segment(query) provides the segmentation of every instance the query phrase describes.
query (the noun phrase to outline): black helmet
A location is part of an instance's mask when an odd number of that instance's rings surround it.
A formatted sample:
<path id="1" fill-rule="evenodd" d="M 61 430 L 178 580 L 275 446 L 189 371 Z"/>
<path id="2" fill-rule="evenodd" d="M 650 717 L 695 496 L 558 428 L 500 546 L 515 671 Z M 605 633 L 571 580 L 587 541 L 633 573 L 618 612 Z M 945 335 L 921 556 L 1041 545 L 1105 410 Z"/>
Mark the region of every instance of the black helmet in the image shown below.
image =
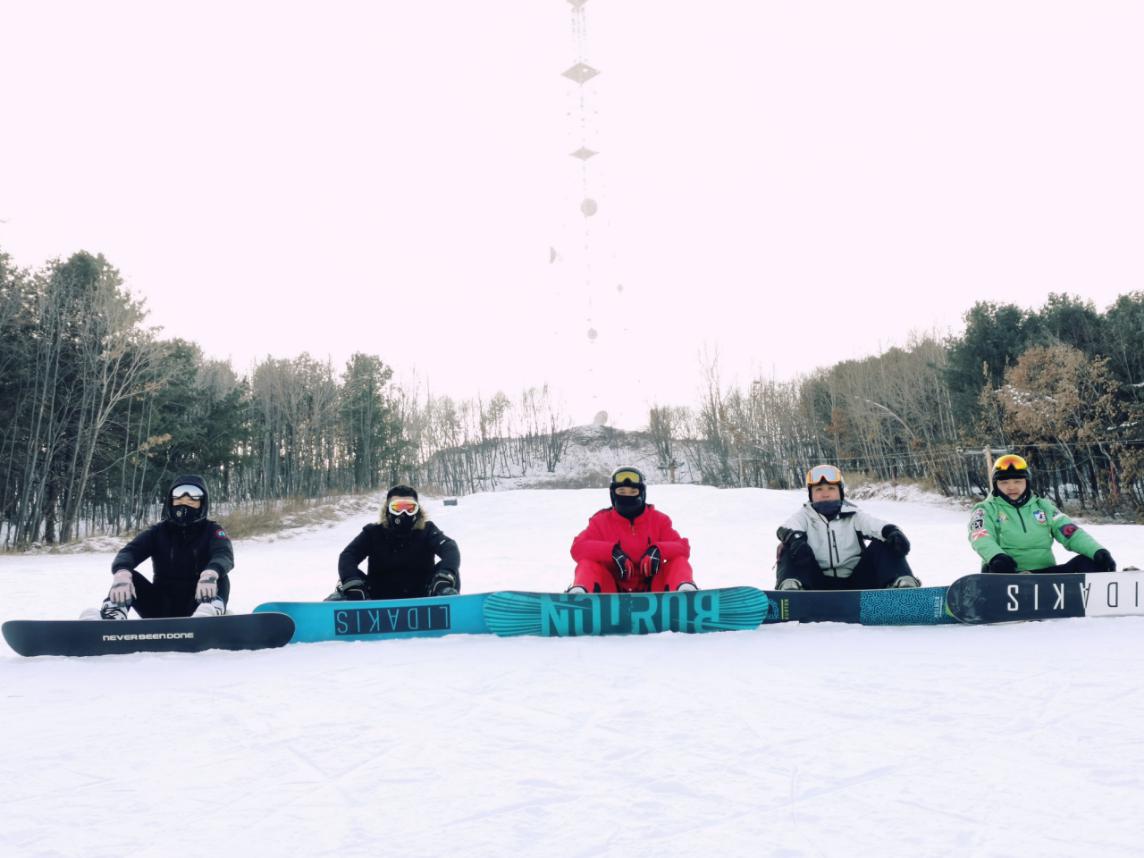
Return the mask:
<path id="1" fill-rule="evenodd" d="M 423 515 L 416 490 L 406 485 L 398 484 L 389 489 L 386 496 L 386 503 L 383 509 L 383 522 L 396 530 L 410 530 Z"/>
<path id="2" fill-rule="evenodd" d="M 167 493 L 164 505 L 165 517 L 178 526 L 188 526 L 206 519 L 209 507 L 209 498 L 204 480 L 200 475 L 181 475 L 175 479 Z M 184 496 L 201 501 L 197 509 L 184 505 L 174 506 L 174 500 Z"/>
<path id="3" fill-rule="evenodd" d="M 1015 454 L 1006 454 L 1001 456 L 994 462 L 991 481 L 993 495 L 1008 500 L 1015 505 L 1019 506 L 1027 500 L 1031 494 L 1031 483 L 1028 462 L 1022 457 Z M 1015 500 L 1011 500 L 999 490 L 997 485 L 998 481 L 1006 479 L 1026 479 L 1026 487 L 1022 495 Z"/>
<path id="4" fill-rule="evenodd" d="M 643 513 L 646 503 L 646 480 L 642 472 L 633 467 L 622 467 L 615 470 L 610 478 L 609 491 L 611 503 L 614 509 L 626 518 L 633 519 Z M 629 486 L 637 488 L 639 493 L 637 497 L 617 496 L 616 489 L 622 486 Z"/>
<path id="5" fill-rule="evenodd" d="M 623 485 L 629 485 L 638 488 L 640 499 L 646 501 L 646 479 L 642 472 L 633 467 L 620 467 L 613 472 L 610 479 L 609 491 L 613 504 L 615 503 L 615 489 Z"/>

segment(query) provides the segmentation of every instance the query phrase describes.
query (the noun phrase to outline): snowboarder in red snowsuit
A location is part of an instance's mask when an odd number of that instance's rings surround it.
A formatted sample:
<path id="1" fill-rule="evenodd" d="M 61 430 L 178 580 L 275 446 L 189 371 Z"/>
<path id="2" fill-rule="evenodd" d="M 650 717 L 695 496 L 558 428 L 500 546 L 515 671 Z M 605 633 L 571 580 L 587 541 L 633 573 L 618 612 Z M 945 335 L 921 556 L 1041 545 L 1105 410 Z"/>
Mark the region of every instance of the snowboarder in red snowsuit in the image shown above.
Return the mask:
<path id="1" fill-rule="evenodd" d="M 588 525 L 573 541 L 570 554 L 577 563 L 573 583 L 568 592 L 604 593 L 691 590 L 696 590 L 689 561 L 690 545 L 673 528 L 670 518 L 646 503 L 646 484 L 643 474 L 635 468 L 625 467 L 614 472 L 610 482 L 611 507 L 599 511 L 590 518 Z"/>

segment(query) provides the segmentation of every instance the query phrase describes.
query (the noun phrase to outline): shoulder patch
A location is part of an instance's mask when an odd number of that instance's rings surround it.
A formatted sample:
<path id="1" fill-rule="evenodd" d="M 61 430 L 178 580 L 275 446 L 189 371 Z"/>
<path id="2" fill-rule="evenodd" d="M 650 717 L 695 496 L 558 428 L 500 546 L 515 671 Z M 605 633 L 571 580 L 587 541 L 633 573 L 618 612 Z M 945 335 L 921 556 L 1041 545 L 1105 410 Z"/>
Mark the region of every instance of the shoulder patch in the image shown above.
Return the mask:
<path id="1" fill-rule="evenodd" d="M 224 539 L 228 539 L 226 532 L 222 528 L 218 528 L 215 533 L 216 538 Z"/>
<path id="2" fill-rule="evenodd" d="M 1079 529 L 1077 525 L 1070 523 L 1063 526 L 1060 531 L 1063 537 L 1067 539 L 1071 538 Z"/>
<path id="3" fill-rule="evenodd" d="M 984 510 L 981 508 L 975 508 L 973 512 L 969 528 L 972 531 L 978 531 L 982 529 L 984 525 Z"/>

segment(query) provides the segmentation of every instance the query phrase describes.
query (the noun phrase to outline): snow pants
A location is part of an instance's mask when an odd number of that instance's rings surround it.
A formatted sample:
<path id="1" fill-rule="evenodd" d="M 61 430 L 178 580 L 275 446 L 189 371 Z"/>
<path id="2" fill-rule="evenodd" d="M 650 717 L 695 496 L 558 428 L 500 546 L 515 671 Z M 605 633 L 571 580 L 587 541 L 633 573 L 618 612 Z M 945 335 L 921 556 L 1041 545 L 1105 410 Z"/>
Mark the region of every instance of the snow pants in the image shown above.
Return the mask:
<path id="1" fill-rule="evenodd" d="M 1041 569 L 1029 570 L 1029 574 L 1045 574 L 1078 573 L 1094 572 L 1098 571 L 1093 560 L 1083 555 L 1078 554 L 1065 563 Z M 988 569 L 984 564 L 981 571 L 988 574 Z"/>
<path id="2" fill-rule="evenodd" d="M 199 604 L 195 594 L 198 580 L 161 580 L 156 584 L 136 571 L 132 571 L 132 575 L 136 596 L 130 607 L 143 619 L 190 616 Z M 218 596 L 224 604 L 228 602 L 230 588 L 228 575 L 221 575 L 218 581 Z"/>
<path id="3" fill-rule="evenodd" d="M 836 590 L 881 589 L 887 587 L 902 575 L 913 575 L 912 571 L 905 557 L 887 548 L 881 540 L 872 539 L 867 543 L 853 572 L 849 577 L 841 578 L 825 574 L 815 560 L 813 554 L 808 554 L 804 562 L 791 562 L 788 552 L 780 548 L 777 567 L 777 586 L 790 577 L 799 580 L 804 590 Z"/>
<path id="4" fill-rule="evenodd" d="M 645 592 L 649 590 L 653 592 L 673 591 L 678 590 L 680 585 L 686 583 L 693 584 L 693 571 L 688 560 L 682 556 L 662 563 L 658 572 L 650 581 L 650 587 L 632 586 L 637 580 L 642 584 L 646 579 L 630 579 L 624 583 L 620 581 L 614 567 L 596 561 L 586 560 L 578 562 L 575 571 L 573 585 L 583 587 L 590 593 Z"/>

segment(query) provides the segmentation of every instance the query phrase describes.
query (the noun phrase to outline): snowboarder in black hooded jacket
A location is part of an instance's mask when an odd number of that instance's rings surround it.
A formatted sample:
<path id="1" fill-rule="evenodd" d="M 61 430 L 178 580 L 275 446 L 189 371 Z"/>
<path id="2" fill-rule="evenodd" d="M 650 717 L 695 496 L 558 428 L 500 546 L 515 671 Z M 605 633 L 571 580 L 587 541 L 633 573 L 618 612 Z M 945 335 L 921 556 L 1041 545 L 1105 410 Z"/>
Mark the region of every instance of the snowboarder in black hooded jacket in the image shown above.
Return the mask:
<path id="1" fill-rule="evenodd" d="M 338 563 L 339 585 L 326 601 L 376 599 L 396 599 L 459 594 L 460 588 L 460 553 L 457 544 L 427 518 L 414 489 L 404 485 L 394 485 L 388 492 L 379 523 L 366 525 L 361 532 L 340 554 Z M 367 570 L 364 574 L 358 567 L 367 558 Z"/>
<path id="2" fill-rule="evenodd" d="M 183 475 L 176 479 L 166 497 L 163 519 L 138 535 L 117 554 L 112 563 L 113 585 L 98 615 L 104 619 L 126 619 L 130 607 L 143 618 L 166 617 L 212 616 L 224 613 L 230 590 L 228 575 L 234 564 L 232 544 L 222 527 L 208 518 L 209 498 L 204 480 L 198 475 Z M 148 580 L 136 568 L 149 558 L 152 564 L 153 580 Z"/>

